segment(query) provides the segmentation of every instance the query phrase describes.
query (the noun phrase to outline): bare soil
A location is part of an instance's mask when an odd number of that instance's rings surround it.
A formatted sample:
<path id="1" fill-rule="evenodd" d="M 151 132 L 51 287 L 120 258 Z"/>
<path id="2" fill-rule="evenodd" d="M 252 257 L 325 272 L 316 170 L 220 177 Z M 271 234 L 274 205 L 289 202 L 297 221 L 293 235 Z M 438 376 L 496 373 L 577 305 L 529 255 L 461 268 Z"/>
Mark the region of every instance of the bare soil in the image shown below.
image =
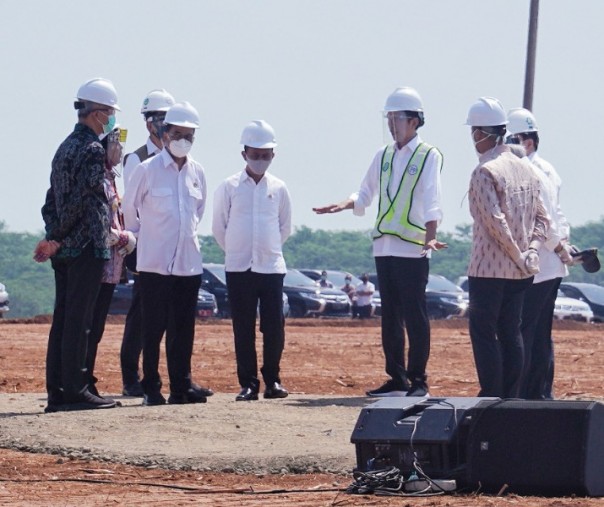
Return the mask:
<path id="1" fill-rule="evenodd" d="M 282 381 L 292 394 L 285 400 L 262 400 L 243 405 L 233 401 L 238 389 L 229 321 L 207 321 L 198 324 L 193 364 L 194 380 L 213 388 L 217 394 L 204 405 L 187 406 L 141 407 L 138 399 L 122 399 L 124 407 L 103 411 L 44 414 L 44 364 L 49 317 L 32 319 L 0 321 L 0 505 L 283 505 L 316 506 L 323 505 L 484 506 L 522 505 L 527 507 L 604 505 L 602 498 L 545 498 L 516 496 L 456 495 L 422 498 L 389 498 L 348 495 L 342 491 L 352 482 L 350 472 L 355 463 L 354 446 L 348 442 L 360 408 L 369 402 L 364 396 L 365 390 L 378 385 L 384 380 L 379 321 L 366 322 L 319 319 L 292 319 L 287 322 L 286 347 L 282 363 Z M 563 399 L 604 399 L 603 370 L 604 326 L 570 322 L 556 323 L 554 334 L 556 349 L 555 397 Z M 431 396 L 475 396 L 478 391 L 466 320 L 433 322 L 429 380 Z M 121 392 L 119 357 L 123 318 L 111 317 L 100 347 L 97 369 L 100 391 L 108 394 Z M 167 378 L 163 362 L 162 375 Z"/>

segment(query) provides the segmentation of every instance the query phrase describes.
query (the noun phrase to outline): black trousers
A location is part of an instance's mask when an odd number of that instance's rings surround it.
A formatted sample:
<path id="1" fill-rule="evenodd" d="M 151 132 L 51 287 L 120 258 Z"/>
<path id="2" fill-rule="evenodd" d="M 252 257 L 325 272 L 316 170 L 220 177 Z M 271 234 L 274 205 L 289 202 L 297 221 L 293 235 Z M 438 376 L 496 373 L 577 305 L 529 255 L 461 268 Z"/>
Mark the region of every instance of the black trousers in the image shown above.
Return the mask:
<path id="1" fill-rule="evenodd" d="M 479 396 L 489 396 L 505 398 L 515 398 L 519 396 L 524 360 L 524 350 L 520 326 L 525 291 L 532 285 L 533 277 L 519 280 L 492 278 L 469 277 L 469 329 L 480 388 Z"/>
<path id="2" fill-rule="evenodd" d="M 557 278 L 531 285 L 525 292 L 524 299 L 521 330 L 524 344 L 524 363 L 523 376 L 520 393 L 520 397 L 528 399 L 545 399 L 551 397 L 551 390 L 546 387 L 548 383 L 550 367 L 553 371 L 553 357 L 552 324 L 557 294 L 562 278 Z"/>
<path id="3" fill-rule="evenodd" d="M 139 370 L 139 364 L 143 346 L 142 331 L 142 307 L 140 293 L 140 285 L 138 273 L 133 273 L 132 300 L 126 318 L 120 353 L 120 359 L 123 385 L 126 386 L 138 383 L 140 381 Z"/>
<path id="4" fill-rule="evenodd" d="M 191 360 L 193 349 L 197 299 L 202 275 L 184 276 L 162 275 L 148 272 L 139 272 L 142 309 L 143 362 L 143 379 L 141 383 L 146 394 L 161 390 L 162 384 L 158 369 L 159 365 L 160 344 L 165 331 L 166 337 L 165 345 L 171 394 L 184 394 L 191 386 Z"/>
<path id="5" fill-rule="evenodd" d="M 92 245 L 88 245 L 78 257 L 70 258 L 52 258 L 51 262 L 55 277 L 55 304 L 52 323 L 49 336 L 46 360 L 46 384 L 49 397 L 58 396 L 59 391 L 63 389 L 65 401 L 75 398 L 87 388 L 86 361 L 88 334 L 91 328 L 93 311 L 98 291 L 100 287 L 104 260 L 95 258 Z"/>
<path id="6" fill-rule="evenodd" d="M 430 351 L 430 328 L 426 305 L 425 293 L 429 272 L 429 260 L 425 258 L 391 257 L 375 257 L 382 309 L 381 329 L 382 333 L 382 343 L 385 356 L 386 372 L 395 382 L 404 383 L 408 379 L 425 379 L 426 368 Z M 409 339 L 407 369 L 405 365 L 405 328 Z"/>
<path id="7" fill-rule="evenodd" d="M 97 383 L 97 379 L 94 375 L 95 364 L 98 350 L 98 346 L 104 333 L 106 320 L 109 309 L 115 288 L 115 284 L 101 283 L 93 312 L 93 316 L 91 328 L 88 338 L 87 354 L 86 358 L 87 382 L 90 385 Z"/>
<path id="8" fill-rule="evenodd" d="M 243 272 L 226 272 L 228 296 L 231 304 L 231 309 L 238 379 L 241 387 L 249 387 L 257 391 L 259 387 L 257 359 L 255 342 L 256 338 L 256 315 L 259 307 L 260 321 L 260 330 L 263 335 L 263 363 L 261 371 L 265 383 L 268 387 L 275 382 L 280 382 L 280 363 L 285 341 L 283 306 L 283 274 L 261 274 L 250 270 Z"/>

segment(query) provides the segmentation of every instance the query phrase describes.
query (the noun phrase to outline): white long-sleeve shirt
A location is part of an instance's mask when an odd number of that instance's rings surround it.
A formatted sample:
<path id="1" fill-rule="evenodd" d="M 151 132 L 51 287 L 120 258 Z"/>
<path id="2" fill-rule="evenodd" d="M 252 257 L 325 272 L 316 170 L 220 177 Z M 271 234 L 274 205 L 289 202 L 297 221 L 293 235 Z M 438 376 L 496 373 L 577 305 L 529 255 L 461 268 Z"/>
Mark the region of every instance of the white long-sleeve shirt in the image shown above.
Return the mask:
<path id="1" fill-rule="evenodd" d="M 550 217 L 550 226 L 545 243 L 539 248 L 539 262 L 540 272 L 534 277 L 534 284 L 557 278 L 568 276 L 568 269 L 562 262 L 559 257 L 554 251 L 560 241 L 569 238 L 570 227 L 566 218 L 561 209 L 559 197 L 562 180 L 552 165 L 540 157 L 536 151 L 528 156 L 542 183 L 542 197 L 546 209 Z"/>
<path id="2" fill-rule="evenodd" d="M 284 182 L 267 172 L 257 184 L 244 170 L 226 179 L 215 191 L 212 230 L 216 241 L 225 252 L 225 271 L 242 272 L 249 269 L 258 273 L 286 273 L 286 266 L 282 251 L 282 246 L 291 233 L 291 203 L 289 193 Z"/>
<path id="3" fill-rule="evenodd" d="M 158 273 L 164 275 L 190 276 L 202 273 L 202 258 L 196 230 L 204 212 L 207 190 L 203 167 L 189 156 L 186 162 L 180 170 L 170 154 L 164 148 L 158 155 L 143 162 L 137 166 L 133 173 L 122 202 L 126 229 L 132 231 L 137 237 L 137 271 Z"/>
<path id="4" fill-rule="evenodd" d="M 440 173 L 442 166 L 442 155 L 436 150 L 432 150 L 428 155 L 425 165 L 414 192 L 414 197 L 409 216 L 411 222 L 423 226 L 428 222 L 435 221 L 439 223 L 442 219 L 441 198 L 441 186 Z M 386 146 L 377 152 L 361 184 L 359 191 L 350 197 L 354 202 L 354 215 L 363 216 L 366 208 L 370 206 L 374 198 L 380 191 L 380 177 L 382 156 Z M 373 255 L 418 258 L 422 256 L 422 246 L 404 241 L 395 236 L 387 234 L 373 240 Z M 396 148 L 394 157 L 389 189 L 391 195 L 395 195 L 409 161 L 418 144 L 422 142 L 420 136 L 416 136 L 401 148 Z"/>
<path id="5" fill-rule="evenodd" d="M 124 163 L 123 174 L 124 190 L 128 187 L 133 173 L 135 169 L 141 162 L 139 156 L 134 152 L 127 154 L 125 165 Z M 153 156 L 159 153 L 162 150 L 156 146 L 149 137 L 146 142 L 146 147 L 149 157 Z"/>

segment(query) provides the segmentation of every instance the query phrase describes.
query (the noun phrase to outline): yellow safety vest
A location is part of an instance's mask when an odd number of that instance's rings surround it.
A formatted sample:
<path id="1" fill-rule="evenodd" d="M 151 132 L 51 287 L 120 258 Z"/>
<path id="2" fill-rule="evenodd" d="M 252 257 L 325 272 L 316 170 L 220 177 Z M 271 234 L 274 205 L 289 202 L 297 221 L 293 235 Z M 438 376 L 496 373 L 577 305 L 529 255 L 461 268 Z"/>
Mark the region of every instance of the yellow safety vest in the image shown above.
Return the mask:
<path id="1" fill-rule="evenodd" d="M 377 218 L 372 235 L 374 239 L 386 234 L 395 236 L 404 241 L 424 246 L 426 230 L 423 224 L 419 225 L 411 222 L 409 218 L 415 188 L 423 171 L 429 152 L 435 148 L 425 143 L 420 143 L 415 150 L 408 162 L 397 190 L 392 199 L 389 192 L 389 185 L 392 174 L 392 168 L 395 151 L 395 144 L 389 145 L 384 151 L 381 162 L 380 181 L 380 198 Z"/>

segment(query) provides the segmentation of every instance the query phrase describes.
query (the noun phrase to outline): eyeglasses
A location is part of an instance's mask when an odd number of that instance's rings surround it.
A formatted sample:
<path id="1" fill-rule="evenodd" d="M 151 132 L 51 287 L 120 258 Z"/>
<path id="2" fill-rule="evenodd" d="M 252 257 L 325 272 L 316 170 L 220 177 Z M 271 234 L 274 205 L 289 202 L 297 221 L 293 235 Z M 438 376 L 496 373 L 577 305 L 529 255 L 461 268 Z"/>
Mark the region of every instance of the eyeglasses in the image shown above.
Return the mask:
<path id="1" fill-rule="evenodd" d="M 390 120 L 397 120 L 401 121 L 407 119 L 409 119 L 413 118 L 409 116 L 404 112 L 396 112 L 388 111 L 390 112 L 385 112 L 383 113 L 384 117 Z"/>
<path id="2" fill-rule="evenodd" d="M 95 109 L 94 109 L 90 112 L 100 111 L 104 113 L 109 116 L 115 113 L 115 110 L 112 108 L 97 108 Z"/>
<path id="3" fill-rule="evenodd" d="M 171 140 L 178 141 L 182 139 L 184 139 L 192 143 L 195 137 L 192 133 L 187 134 L 183 134 L 178 132 L 174 132 L 174 133 L 171 132 L 168 134 Z"/>
<path id="4" fill-rule="evenodd" d="M 521 139 L 519 136 L 515 135 L 511 135 L 506 138 L 506 144 L 521 144 Z"/>

